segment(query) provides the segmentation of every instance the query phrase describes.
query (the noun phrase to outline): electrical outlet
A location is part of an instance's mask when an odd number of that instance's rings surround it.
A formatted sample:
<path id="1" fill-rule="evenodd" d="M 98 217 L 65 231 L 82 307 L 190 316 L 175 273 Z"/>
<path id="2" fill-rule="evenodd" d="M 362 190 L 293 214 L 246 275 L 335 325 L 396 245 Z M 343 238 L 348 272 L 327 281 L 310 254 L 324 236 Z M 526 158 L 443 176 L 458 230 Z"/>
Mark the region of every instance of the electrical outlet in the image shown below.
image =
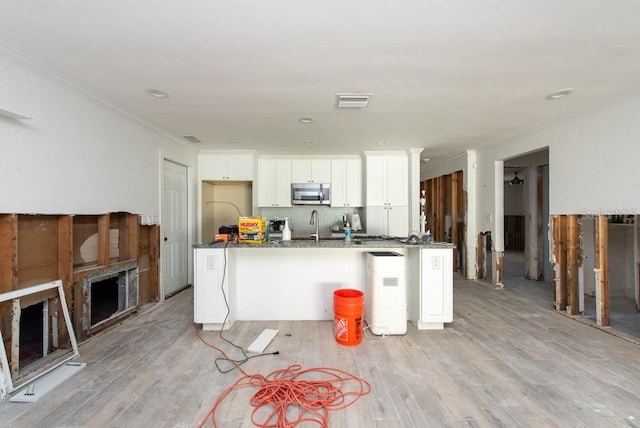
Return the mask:
<path id="1" fill-rule="evenodd" d="M 206 266 L 207 270 L 215 270 L 216 268 L 216 262 L 217 258 L 215 257 L 207 257 L 206 260 Z"/>
<path id="2" fill-rule="evenodd" d="M 441 257 L 437 256 L 432 256 L 432 269 L 435 270 L 440 270 L 441 268 Z"/>

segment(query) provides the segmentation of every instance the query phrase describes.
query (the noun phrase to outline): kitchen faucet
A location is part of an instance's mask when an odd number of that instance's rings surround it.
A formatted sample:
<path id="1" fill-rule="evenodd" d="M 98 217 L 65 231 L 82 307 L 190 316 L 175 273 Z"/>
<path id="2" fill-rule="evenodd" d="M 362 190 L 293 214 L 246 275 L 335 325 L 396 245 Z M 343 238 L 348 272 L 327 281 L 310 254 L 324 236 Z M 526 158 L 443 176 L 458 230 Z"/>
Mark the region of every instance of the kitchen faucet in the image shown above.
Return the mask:
<path id="1" fill-rule="evenodd" d="M 315 237 L 316 242 L 320 241 L 319 240 L 319 216 L 317 210 L 314 209 L 311 214 L 310 224 L 315 226 L 315 233 L 310 234 L 310 237 Z"/>

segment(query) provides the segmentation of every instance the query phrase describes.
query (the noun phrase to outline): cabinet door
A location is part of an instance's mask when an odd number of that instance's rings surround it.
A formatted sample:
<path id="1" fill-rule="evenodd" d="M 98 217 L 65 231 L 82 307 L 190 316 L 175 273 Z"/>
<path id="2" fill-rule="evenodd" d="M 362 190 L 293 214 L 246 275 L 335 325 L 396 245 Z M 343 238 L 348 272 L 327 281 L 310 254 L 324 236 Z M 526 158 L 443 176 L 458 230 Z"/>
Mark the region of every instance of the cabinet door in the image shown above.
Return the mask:
<path id="1" fill-rule="evenodd" d="M 291 160 L 285 159 L 277 159 L 275 162 L 275 175 L 274 179 L 275 201 L 275 206 L 282 207 L 291 207 L 291 187 L 292 179 L 291 181 L 292 165 Z"/>
<path id="2" fill-rule="evenodd" d="M 315 183 L 331 183 L 331 161 L 327 159 L 315 159 L 311 161 L 310 171 L 311 173 L 311 181 Z"/>
<path id="3" fill-rule="evenodd" d="M 407 156 L 401 155 L 387 156 L 386 173 L 386 178 L 387 198 L 385 202 L 387 202 L 393 205 L 401 206 L 408 205 L 408 161 Z"/>
<path id="4" fill-rule="evenodd" d="M 331 161 L 331 207 L 342 207 L 347 206 L 347 159 L 336 159 Z"/>
<path id="5" fill-rule="evenodd" d="M 199 156 L 199 172 L 201 180 L 209 180 L 218 181 L 222 180 L 243 181 L 253 181 L 254 177 L 253 165 L 254 165 L 253 155 L 243 154 L 216 155 L 210 154 L 203 154 Z"/>
<path id="6" fill-rule="evenodd" d="M 346 162 L 345 178 L 346 176 L 344 192 L 346 193 L 346 205 L 350 207 L 359 207 L 363 206 L 362 171 L 362 159 L 348 159 Z M 333 164 L 332 166 L 332 175 L 333 173 Z"/>
<path id="7" fill-rule="evenodd" d="M 421 268 L 420 293 L 420 322 L 453 322 L 453 316 L 452 255 L 452 249 L 422 249 L 420 262 Z"/>
<path id="8" fill-rule="evenodd" d="M 387 216 L 388 222 L 388 235 L 396 237 L 406 237 L 409 235 L 408 226 L 408 215 L 409 213 L 408 206 L 399 206 L 387 205 L 386 209 L 388 214 Z"/>
<path id="9" fill-rule="evenodd" d="M 254 177 L 254 162 L 253 155 L 237 154 L 239 155 L 228 155 L 226 161 L 226 175 L 228 180 L 245 181 L 253 181 Z"/>
<path id="10" fill-rule="evenodd" d="M 386 207 L 382 206 L 367 206 L 366 213 L 366 223 L 365 228 L 368 235 L 387 235 L 387 212 Z"/>
<path id="11" fill-rule="evenodd" d="M 306 159 L 292 159 L 291 162 L 291 181 L 294 183 L 306 183 L 311 182 L 311 164 L 310 160 Z"/>
<path id="12" fill-rule="evenodd" d="M 201 180 L 227 180 L 227 163 L 226 156 L 220 155 L 209 155 L 205 154 L 203 155 L 199 155 L 199 173 Z"/>
<path id="13" fill-rule="evenodd" d="M 295 159 L 291 161 L 291 179 L 293 183 L 331 183 L 331 161 L 328 159 Z"/>
<path id="14" fill-rule="evenodd" d="M 258 206 L 263 207 L 268 207 L 275 206 L 276 200 L 276 183 L 275 179 L 276 175 L 276 159 L 259 159 Z"/>
<path id="15" fill-rule="evenodd" d="M 225 262 L 224 257 L 224 249 L 196 249 L 194 257 L 195 261 L 194 304 L 194 322 L 206 324 L 222 323 L 227 315 L 225 302 L 222 293 L 222 280 L 225 279 L 224 288 L 228 296 L 228 286 L 227 279 L 228 275 L 224 275 Z"/>
<path id="16" fill-rule="evenodd" d="M 366 206 L 383 206 L 387 201 L 386 188 L 387 190 L 386 179 L 386 157 L 382 156 L 371 156 L 366 158 Z"/>
<path id="17" fill-rule="evenodd" d="M 260 159 L 259 165 L 258 202 L 259 207 L 291 207 L 291 161 L 287 159 Z"/>

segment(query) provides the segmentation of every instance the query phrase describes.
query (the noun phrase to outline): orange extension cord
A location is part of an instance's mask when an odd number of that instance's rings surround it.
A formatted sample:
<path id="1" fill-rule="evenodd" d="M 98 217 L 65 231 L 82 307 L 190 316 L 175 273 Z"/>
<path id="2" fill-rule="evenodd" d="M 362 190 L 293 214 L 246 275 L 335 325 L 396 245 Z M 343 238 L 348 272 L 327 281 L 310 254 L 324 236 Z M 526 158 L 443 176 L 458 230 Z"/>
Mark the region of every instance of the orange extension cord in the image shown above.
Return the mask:
<path id="1" fill-rule="evenodd" d="M 270 427 L 285 428 L 294 427 L 302 422 L 316 423 L 321 427 L 328 427 L 329 411 L 345 409 L 355 403 L 358 399 L 371 391 L 370 384 L 365 380 L 341 370 L 333 368 L 314 368 L 303 370 L 300 365 L 292 365 L 285 369 L 277 370 L 266 376 L 258 374 L 250 375 L 243 370 L 238 363 L 228 357 L 223 350 L 206 342 L 196 329 L 197 336 L 208 346 L 218 351 L 243 374 L 235 383 L 222 392 L 199 426 L 201 428 L 210 420 L 215 428 L 217 427 L 215 416 L 216 411 L 225 398 L 234 390 L 242 387 L 251 386 L 258 388 L 250 402 L 254 409 L 251 415 L 251 421 L 257 427 L 265 428 Z M 319 377 L 324 377 L 324 380 L 315 380 Z M 291 411 L 295 406 L 298 411 Z M 287 416 L 287 409 L 292 416 Z"/>

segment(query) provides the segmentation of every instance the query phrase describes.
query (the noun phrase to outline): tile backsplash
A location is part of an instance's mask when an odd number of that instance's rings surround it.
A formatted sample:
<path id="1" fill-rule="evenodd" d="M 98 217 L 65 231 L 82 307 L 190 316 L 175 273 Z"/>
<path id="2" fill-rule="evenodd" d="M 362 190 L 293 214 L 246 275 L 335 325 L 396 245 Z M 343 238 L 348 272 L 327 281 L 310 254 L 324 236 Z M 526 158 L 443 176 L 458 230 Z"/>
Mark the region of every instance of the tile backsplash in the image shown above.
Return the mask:
<path id="1" fill-rule="evenodd" d="M 346 207 L 342 208 L 319 206 L 313 206 L 299 206 L 287 208 L 261 208 L 259 213 L 257 214 L 270 220 L 277 217 L 282 219 L 288 217 L 294 233 L 313 233 L 315 230 L 315 226 L 310 224 L 311 214 L 314 209 L 317 210 L 319 218 L 319 227 L 320 233 L 330 233 L 333 225 L 340 223 L 343 215 L 347 215 L 347 219 L 351 224 L 351 215 L 355 213 L 359 214 L 363 228 L 366 229 L 365 208 L 352 208 Z"/>

